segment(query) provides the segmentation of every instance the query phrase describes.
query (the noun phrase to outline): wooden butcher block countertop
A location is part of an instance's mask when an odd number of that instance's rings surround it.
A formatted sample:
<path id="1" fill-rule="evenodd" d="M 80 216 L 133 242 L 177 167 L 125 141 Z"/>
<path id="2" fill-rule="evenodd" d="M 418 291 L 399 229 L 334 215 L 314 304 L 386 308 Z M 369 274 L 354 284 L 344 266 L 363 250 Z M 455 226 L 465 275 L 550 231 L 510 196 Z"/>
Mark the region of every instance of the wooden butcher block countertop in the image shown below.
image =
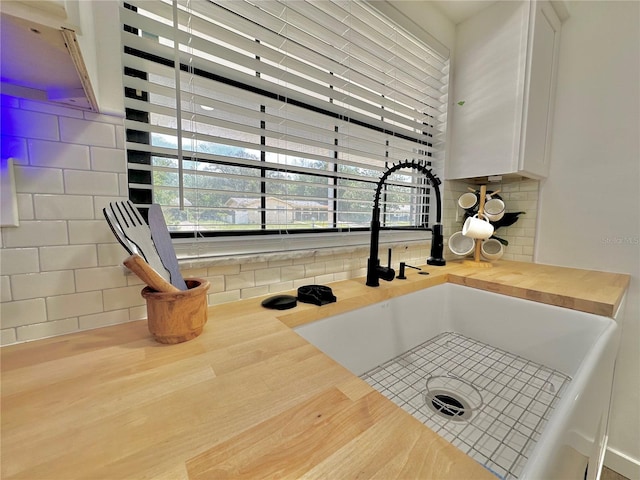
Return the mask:
<path id="1" fill-rule="evenodd" d="M 177 345 L 161 345 L 150 339 L 145 320 L 2 348 L 1 478 L 36 479 L 181 479 L 272 478 L 489 479 L 496 480 L 488 471 L 294 333 L 290 327 L 447 281 L 605 315 L 613 315 L 628 285 L 629 276 L 512 262 L 496 262 L 493 268 L 468 267 L 452 261 L 445 267 L 423 267 L 430 275 L 407 272 L 408 279 L 382 283 L 379 288 L 365 287 L 363 278 L 331 284 L 338 302 L 320 307 L 299 303 L 295 309 L 284 311 L 265 310 L 257 298 L 211 307 L 205 332 L 196 339 Z"/>

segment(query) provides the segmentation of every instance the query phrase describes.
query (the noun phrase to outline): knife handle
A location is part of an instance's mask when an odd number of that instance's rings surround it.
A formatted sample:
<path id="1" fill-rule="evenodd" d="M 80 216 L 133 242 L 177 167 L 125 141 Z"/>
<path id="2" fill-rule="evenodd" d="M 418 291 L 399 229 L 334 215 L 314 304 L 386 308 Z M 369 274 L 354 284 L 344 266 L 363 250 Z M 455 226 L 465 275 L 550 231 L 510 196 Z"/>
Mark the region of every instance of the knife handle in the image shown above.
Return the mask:
<path id="1" fill-rule="evenodd" d="M 132 271 L 143 281 L 150 287 L 155 290 L 161 292 L 180 292 L 180 290 L 168 282 L 155 270 L 140 256 L 136 254 L 133 254 L 124 260 L 124 265 Z"/>

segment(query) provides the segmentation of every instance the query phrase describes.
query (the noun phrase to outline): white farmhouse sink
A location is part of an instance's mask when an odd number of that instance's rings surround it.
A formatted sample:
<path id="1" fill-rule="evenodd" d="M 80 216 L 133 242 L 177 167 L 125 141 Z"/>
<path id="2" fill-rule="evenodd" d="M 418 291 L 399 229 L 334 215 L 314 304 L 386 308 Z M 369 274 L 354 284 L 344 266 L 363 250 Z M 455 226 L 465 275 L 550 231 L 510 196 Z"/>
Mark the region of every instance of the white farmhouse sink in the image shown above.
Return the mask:
<path id="1" fill-rule="evenodd" d="M 390 398 L 398 391 L 411 392 L 410 388 L 423 389 L 424 395 L 415 395 L 411 401 L 393 399 L 430 427 L 491 470 L 499 477 L 529 479 L 572 478 L 583 480 L 588 465 L 587 479 L 598 479 L 606 446 L 611 387 L 620 334 L 616 321 L 608 318 L 451 284 L 444 284 L 298 327 L 295 331 Z M 486 460 L 481 453 L 487 442 L 480 434 L 468 434 L 469 423 L 493 429 L 475 410 L 470 420 L 461 418 L 448 419 L 440 414 L 427 421 L 425 417 L 431 415 L 426 381 L 436 377 L 467 382 L 471 393 L 478 391 L 487 405 L 496 391 L 512 388 L 498 385 L 503 374 L 492 374 L 495 382 L 480 381 L 479 367 L 463 367 L 476 360 L 462 360 L 465 356 L 487 351 L 486 358 L 498 356 L 507 359 L 505 369 L 512 370 L 523 362 L 544 367 L 541 371 L 553 373 L 554 379 L 541 381 L 542 396 L 555 396 L 539 425 L 531 426 L 526 448 L 511 439 L 513 426 L 507 422 L 503 450 L 522 451 L 520 458 L 512 469 L 497 467 L 501 461 Z M 431 363 L 426 364 L 427 375 L 419 377 L 413 359 L 449 358 L 451 363 L 438 373 Z M 394 374 L 398 385 L 387 388 L 382 379 L 379 384 L 376 377 L 385 377 L 387 369 L 398 369 L 397 365 L 406 366 L 412 374 Z M 428 349 L 439 341 L 447 355 L 421 354 L 423 347 Z M 513 418 L 524 416 L 511 414 L 512 406 L 506 405 L 504 399 L 497 399 L 498 410 Z M 444 340 L 444 332 L 452 332 L 464 342 L 455 348 L 455 342 Z M 530 389 L 516 379 L 520 394 Z M 460 372 L 465 369 L 474 376 L 465 378 Z M 532 401 L 529 410 L 536 410 L 537 401 Z M 497 456 L 501 450 L 492 448 Z"/>

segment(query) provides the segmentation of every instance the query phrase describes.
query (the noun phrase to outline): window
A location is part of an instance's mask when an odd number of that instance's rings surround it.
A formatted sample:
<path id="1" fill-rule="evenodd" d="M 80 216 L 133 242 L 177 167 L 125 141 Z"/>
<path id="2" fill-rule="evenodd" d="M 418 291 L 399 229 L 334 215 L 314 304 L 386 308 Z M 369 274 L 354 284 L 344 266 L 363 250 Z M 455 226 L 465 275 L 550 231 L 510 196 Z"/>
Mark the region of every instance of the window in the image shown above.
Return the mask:
<path id="1" fill-rule="evenodd" d="M 141 208 L 153 202 L 161 205 L 173 237 L 201 238 L 232 235 L 307 234 L 356 232 L 369 228 L 375 184 L 388 165 L 405 160 L 423 161 L 441 178 L 447 102 L 448 59 L 444 52 L 435 50 L 397 26 L 367 3 L 356 1 L 221 0 L 133 1 L 121 8 L 128 164 L 130 199 Z M 423 227 L 429 224 L 432 192 L 423 175 L 405 168 L 390 178 L 381 201 L 383 227 Z"/>

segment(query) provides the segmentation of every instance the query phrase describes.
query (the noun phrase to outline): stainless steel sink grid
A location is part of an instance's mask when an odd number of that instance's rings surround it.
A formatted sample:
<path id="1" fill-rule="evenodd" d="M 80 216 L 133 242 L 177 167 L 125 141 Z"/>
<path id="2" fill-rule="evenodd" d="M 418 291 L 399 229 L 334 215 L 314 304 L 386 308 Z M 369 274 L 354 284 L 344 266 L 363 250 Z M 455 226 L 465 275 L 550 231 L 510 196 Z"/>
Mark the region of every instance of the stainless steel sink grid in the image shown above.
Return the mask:
<path id="1" fill-rule="evenodd" d="M 572 379 L 560 372 L 456 333 L 445 332 L 362 375 L 362 379 L 448 441 L 483 465 L 498 477 L 508 479 L 518 478 L 557 402 Z"/>

